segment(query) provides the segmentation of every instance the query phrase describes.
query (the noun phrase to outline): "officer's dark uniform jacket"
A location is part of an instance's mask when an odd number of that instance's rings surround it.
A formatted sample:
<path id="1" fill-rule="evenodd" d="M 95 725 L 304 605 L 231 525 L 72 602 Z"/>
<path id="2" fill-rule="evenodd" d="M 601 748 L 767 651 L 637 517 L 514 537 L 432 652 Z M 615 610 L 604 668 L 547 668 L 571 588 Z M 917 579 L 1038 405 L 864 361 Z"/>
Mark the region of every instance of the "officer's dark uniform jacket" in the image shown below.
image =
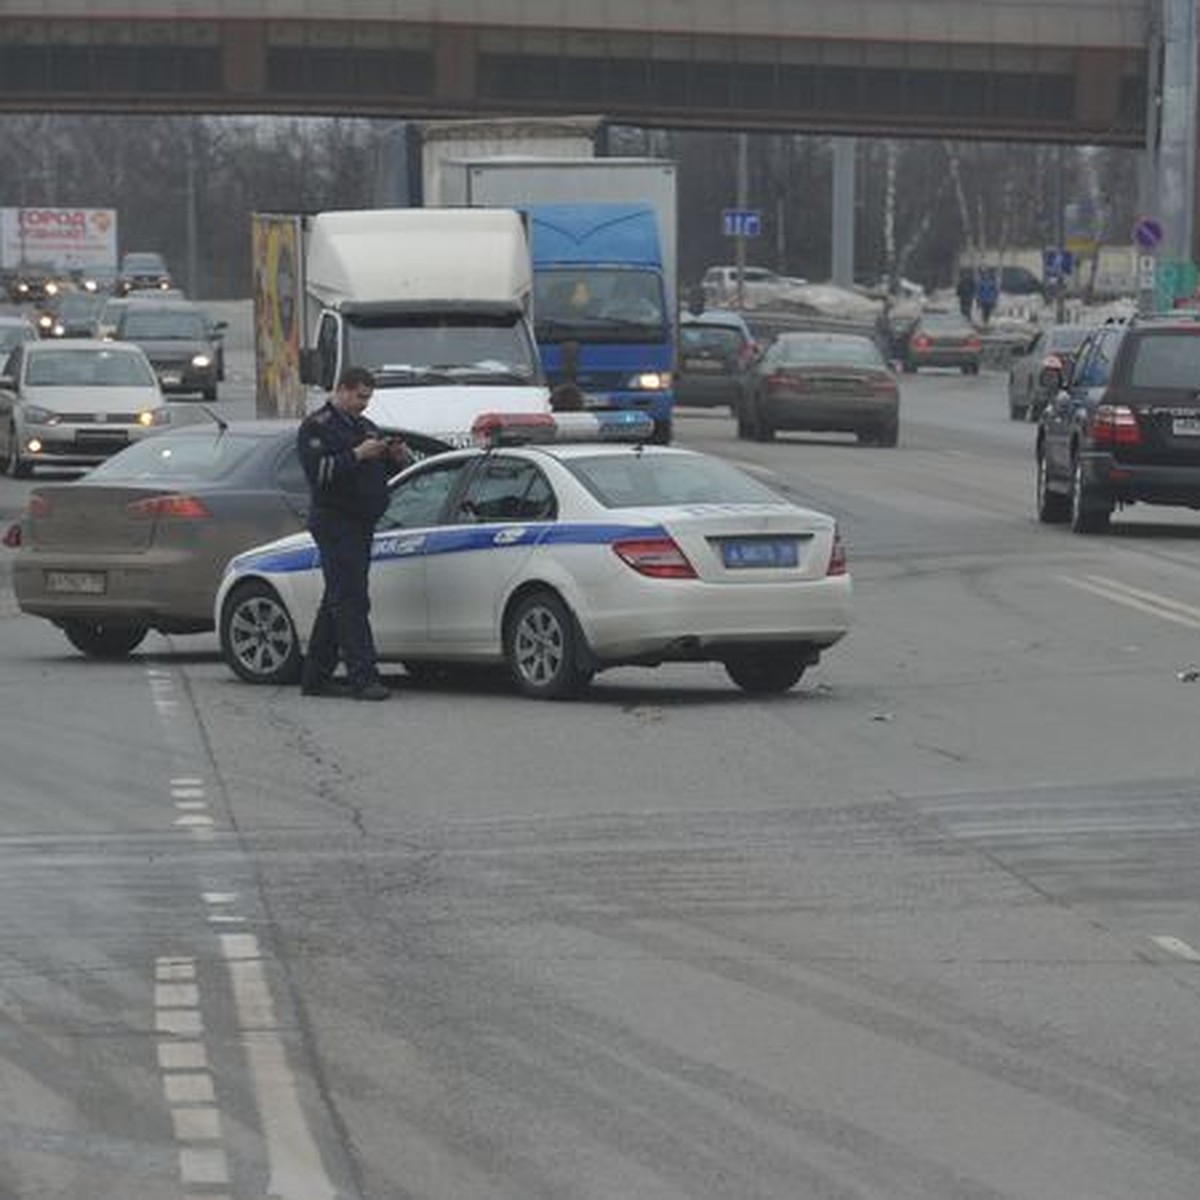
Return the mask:
<path id="1" fill-rule="evenodd" d="M 387 456 L 359 463 L 353 453 L 353 448 L 369 437 L 380 437 L 380 431 L 366 418 L 343 413 L 328 401 L 322 408 L 311 414 L 300 424 L 297 437 L 299 456 L 311 489 L 314 514 L 326 513 L 373 525 L 386 509 L 389 497 L 387 483 L 393 469 Z"/>

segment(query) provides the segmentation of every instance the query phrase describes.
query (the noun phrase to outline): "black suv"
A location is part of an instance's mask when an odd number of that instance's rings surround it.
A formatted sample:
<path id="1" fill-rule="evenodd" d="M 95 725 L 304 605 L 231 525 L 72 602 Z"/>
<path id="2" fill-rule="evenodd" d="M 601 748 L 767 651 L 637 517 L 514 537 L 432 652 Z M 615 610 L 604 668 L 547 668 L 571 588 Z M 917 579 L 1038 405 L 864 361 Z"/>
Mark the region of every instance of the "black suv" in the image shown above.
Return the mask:
<path id="1" fill-rule="evenodd" d="M 1188 318 L 1134 319 L 1126 324 L 1111 324 L 1095 328 L 1080 348 L 1067 381 L 1049 369 L 1042 381 L 1055 395 L 1040 416 L 1036 442 L 1038 518 L 1045 523 L 1067 522 L 1078 533 L 1105 531 L 1114 507 L 1140 502 L 1200 508 L 1200 322 Z"/>

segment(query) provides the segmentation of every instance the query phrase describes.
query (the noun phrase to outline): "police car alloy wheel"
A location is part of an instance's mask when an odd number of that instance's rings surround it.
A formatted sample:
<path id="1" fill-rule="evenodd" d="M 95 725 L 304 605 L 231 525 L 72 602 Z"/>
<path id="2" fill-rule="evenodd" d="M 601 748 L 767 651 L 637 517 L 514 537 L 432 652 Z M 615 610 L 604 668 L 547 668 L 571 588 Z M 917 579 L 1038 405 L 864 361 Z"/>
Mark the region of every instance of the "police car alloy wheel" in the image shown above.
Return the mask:
<path id="1" fill-rule="evenodd" d="M 299 679 L 301 664 L 300 646 L 293 621 L 274 589 L 260 581 L 252 580 L 234 590 L 223 608 L 220 635 L 222 652 L 228 664 L 238 676 L 247 682 L 269 684 L 292 684 Z"/>
<path id="2" fill-rule="evenodd" d="M 550 591 L 538 591 L 521 598 L 510 617 L 505 630 L 505 651 L 510 670 L 517 685 L 526 695 L 536 698 L 557 699 L 574 696 L 586 686 L 592 676 L 578 664 L 579 641 L 573 616 L 560 599 Z"/>

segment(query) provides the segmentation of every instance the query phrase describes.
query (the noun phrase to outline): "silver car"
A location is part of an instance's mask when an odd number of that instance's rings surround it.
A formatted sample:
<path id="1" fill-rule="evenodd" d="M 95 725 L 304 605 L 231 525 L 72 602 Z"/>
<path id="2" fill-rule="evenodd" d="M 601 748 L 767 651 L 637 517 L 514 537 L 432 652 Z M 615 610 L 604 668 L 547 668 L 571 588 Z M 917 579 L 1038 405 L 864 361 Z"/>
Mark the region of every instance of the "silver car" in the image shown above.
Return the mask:
<path id="1" fill-rule="evenodd" d="M 0 377 L 0 466 L 12 477 L 30 476 L 35 466 L 88 467 L 98 464 L 131 443 L 168 426 L 171 416 L 154 373 L 144 353 L 136 346 L 81 339 L 19 344 L 10 354 Z"/>

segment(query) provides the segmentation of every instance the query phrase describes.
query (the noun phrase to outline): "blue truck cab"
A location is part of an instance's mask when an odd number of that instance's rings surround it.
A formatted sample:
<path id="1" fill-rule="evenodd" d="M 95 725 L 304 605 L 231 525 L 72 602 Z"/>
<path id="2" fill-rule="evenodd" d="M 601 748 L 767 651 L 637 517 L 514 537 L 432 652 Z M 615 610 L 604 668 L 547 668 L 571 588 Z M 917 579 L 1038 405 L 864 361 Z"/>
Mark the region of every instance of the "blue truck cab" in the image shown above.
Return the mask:
<path id="1" fill-rule="evenodd" d="M 548 204 L 524 206 L 531 234 L 534 289 L 534 328 L 542 365 L 551 387 L 572 378 L 587 398 L 588 406 L 601 409 L 640 409 L 654 417 L 656 442 L 670 441 L 673 404 L 672 380 L 675 357 L 675 326 L 656 213 L 646 204 Z"/>

